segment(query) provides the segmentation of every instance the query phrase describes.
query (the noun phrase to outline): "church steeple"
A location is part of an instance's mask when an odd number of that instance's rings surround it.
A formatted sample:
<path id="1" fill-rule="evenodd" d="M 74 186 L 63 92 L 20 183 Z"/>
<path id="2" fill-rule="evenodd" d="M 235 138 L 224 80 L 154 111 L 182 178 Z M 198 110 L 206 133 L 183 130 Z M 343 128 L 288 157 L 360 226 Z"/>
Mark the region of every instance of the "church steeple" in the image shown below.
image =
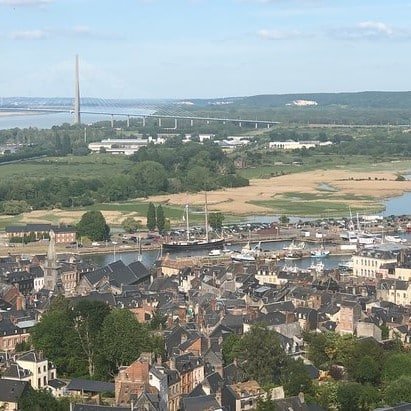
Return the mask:
<path id="1" fill-rule="evenodd" d="M 54 291 L 58 282 L 59 278 L 59 267 L 57 263 L 57 256 L 55 246 L 55 234 L 53 230 L 50 230 L 49 235 L 50 237 L 48 250 L 44 268 L 44 288 L 48 290 Z"/>

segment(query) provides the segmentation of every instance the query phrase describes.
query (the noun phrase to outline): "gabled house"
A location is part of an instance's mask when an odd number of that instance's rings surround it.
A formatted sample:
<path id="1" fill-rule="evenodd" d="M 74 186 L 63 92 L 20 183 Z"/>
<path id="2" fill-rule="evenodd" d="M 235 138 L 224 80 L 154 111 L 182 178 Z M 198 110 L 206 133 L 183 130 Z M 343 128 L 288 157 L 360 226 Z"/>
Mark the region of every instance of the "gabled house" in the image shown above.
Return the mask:
<path id="1" fill-rule="evenodd" d="M 139 397 L 147 388 L 149 381 L 149 377 L 150 361 L 146 355 L 143 355 L 138 359 L 128 366 L 121 367 L 118 374 L 115 378 L 115 399 L 117 405 L 121 405 L 130 404 L 132 397 Z"/>
<path id="2" fill-rule="evenodd" d="M 49 380 L 53 380 L 57 378 L 56 370 L 55 366 L 48 361 L 41 352 L 30 351 L 20 355 L 16 358 L 16 362 L 20 367 L 29 371 L 32 374 L 31 383 L 32 388 L 37 389 L 43 389 L 49 386 Z"/>
<path id="3" fill-rule="evenodd" d="M 0 379 L 0 408 L 6 411 L 19 411 L 19 403 L 24 395 L 28 394 L 30 390 L 30 384 L 26 381 L 18 381 L 6 379 Z"/>

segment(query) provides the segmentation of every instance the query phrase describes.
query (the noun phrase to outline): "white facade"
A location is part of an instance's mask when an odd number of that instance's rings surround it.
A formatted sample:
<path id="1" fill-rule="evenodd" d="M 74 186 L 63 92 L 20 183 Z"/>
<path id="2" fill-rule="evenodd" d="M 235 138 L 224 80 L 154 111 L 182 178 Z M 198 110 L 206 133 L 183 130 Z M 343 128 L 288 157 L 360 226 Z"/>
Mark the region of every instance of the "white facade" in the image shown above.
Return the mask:
<path id="1" fill-rule="evenodd" d="M 151 136 L 147 139 L 111 139 L 103 140 L 100 142 L 94 142 L 89 144 L 88 147 L 92 152 L 100 153 L 103 149 L 106 153 L 119 154 L 131 155 L 138 151 L 142 147 L 146 146 L 152 142 L 155 144 L 164 144 L 165 140 L 164 138 L 160 138 L 154 139 Z"/>
<path id="2" fill-rule="evenodd" d="M 37 292 L 43 288 L 44 288 L 44 276 L 40 277 L 35 277 L 34 280 L 34 290 Z"/>
<path id="3" fill-rule="evenodd" d="M 376 278 L 376 275 L 383 264 L 390 263 L 397 263 L 397 257 L 387 258 L 380 257 L 376 254 L 371 254 L 370 256 L 364 255 L 357 255 L 353 257 L 353 274 L 358 277 Z"/>
<path id="4" fill-rule="evenodd" d="M 298 149 L 305 148 L 307 149 L 316 147 L 319 144 L 315 142 L 308 142 L 286 141 L 276 141 L 274 142 L 270 142 L 269 144 L 269 148 L 272 149 L 290 150 L 294 150 Z"/>
<path id="5" fill-rule="evenodd" d="M 31 380 L 31 385 L 33 389 L 43 389 L 47 387 L 49 380 L 56 378 L 56 368 L 49 368 L 49 362 L 40 355 L 34 352 L 30 352 L 22 355 L 21 359 L 17 359 L 16 362 L 19 366 L 25 369 L 30 371 L 32 375 Z"/>

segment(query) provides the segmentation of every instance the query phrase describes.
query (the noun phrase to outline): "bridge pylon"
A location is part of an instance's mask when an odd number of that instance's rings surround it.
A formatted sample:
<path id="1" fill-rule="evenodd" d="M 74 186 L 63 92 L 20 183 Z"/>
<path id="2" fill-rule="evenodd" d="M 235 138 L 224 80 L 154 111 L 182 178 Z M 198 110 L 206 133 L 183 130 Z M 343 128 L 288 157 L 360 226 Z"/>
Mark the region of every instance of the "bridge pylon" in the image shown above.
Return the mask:
<path id="1" fill-rule="evenodd" d="M 75 89 L 74 110 L 74 124 L 80 124 L 81 122 L 80 107 L 80 95 L 79 74 L 79 59 L 78 55 L 76 55 L 75 64 Z"/>

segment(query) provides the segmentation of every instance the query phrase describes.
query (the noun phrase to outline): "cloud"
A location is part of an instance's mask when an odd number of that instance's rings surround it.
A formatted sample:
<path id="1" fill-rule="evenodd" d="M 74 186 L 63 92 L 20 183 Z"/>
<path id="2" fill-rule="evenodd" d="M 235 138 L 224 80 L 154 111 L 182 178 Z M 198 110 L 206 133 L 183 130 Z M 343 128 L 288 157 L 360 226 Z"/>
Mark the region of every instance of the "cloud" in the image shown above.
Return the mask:
<path id="1" fill-rule="evenodd" d="M 402 40 L 411 38 L 411 31 L 399 27 L 395 27 L 380 21 L 363 21 L 353 26 L 347 27 L 341 27 L 330 31 L 331 35 L 336 38 L 346 40 Z"/>
<path id="2" fill-rule="evenodd" d="M 64 28 L 65 27 L 56 29 L 52 28 L 40 29 L 26 30 L 14 31 L 9 33 L 9 37 L 13 40 L 42 40 L 50 38 L 71 38 L 80 37 L 93 38 L 99 40 L 115 40 L 120 38 L 118 35 L 110 33 L 103 33 L 97 32 L 92 29 L 89 26 L 79 25 L 74 27 Z"/>
<path id="3" fill-rule="evenodd" d="M 50 4 L 54 2 L 54 0 L 0 0 L 0 5 L 8 6 L 13 7 L 42 7 Z"/>
<path id="4" fill-rule="evenodd" d="M 10 38 L 14 40 L 41 40 L 47 38 L 48 34 L 46 31 L 42 30 L 28 30 L 24 31 L 15 31 L 10 34 Z"/>
<path id="5" fill-rule="evenodd" d="M 302 37 L 304 37 L 308 35 L 304 34 L 297 30 L 274 30 L 262 29 L 257 32 L 258 36 L 266 40 L 284 40 Z"/>

